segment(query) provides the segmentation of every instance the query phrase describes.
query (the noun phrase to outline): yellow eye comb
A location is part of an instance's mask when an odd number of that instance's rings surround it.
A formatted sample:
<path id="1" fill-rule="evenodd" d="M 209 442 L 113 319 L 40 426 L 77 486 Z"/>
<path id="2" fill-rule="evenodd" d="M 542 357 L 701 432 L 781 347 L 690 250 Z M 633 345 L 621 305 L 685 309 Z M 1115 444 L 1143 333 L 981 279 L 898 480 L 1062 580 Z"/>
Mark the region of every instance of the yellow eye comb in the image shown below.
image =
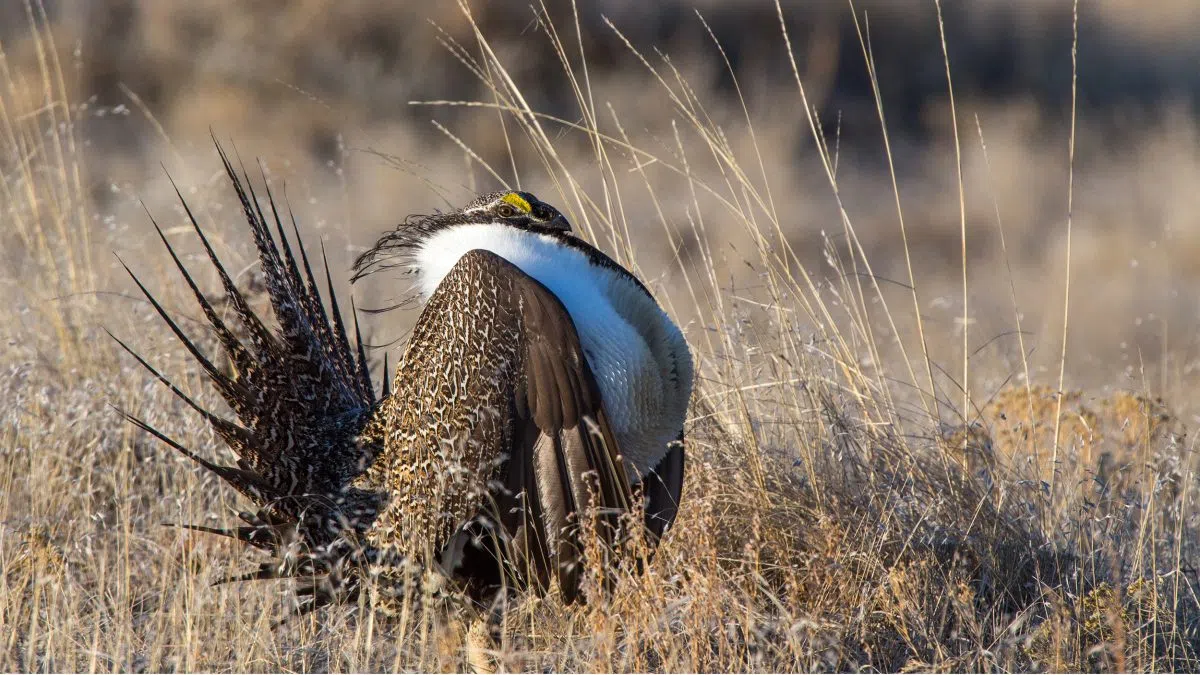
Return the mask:
<path id="1" fill-rule="evenodd" d="M 510 192 L 502 197 L 501 201 L 505 202 L 513 206 L 523 213 L 528 214 L 533 210 L 529 202 L 516 193 Z"/>

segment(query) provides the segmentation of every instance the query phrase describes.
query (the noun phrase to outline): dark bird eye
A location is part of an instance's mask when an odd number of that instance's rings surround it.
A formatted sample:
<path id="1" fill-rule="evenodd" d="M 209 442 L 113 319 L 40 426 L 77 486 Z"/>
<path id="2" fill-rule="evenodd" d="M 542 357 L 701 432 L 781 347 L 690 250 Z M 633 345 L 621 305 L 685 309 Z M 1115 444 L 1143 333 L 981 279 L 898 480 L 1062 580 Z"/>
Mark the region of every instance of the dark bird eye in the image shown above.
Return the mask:
<path id="1" fill-rule="evenodd" d="M 511 218 L 517 216 L 517 210 L 512 205 L 506 204 L 501 204 L 496 209 L 497 215 L 503 218 Z"/>

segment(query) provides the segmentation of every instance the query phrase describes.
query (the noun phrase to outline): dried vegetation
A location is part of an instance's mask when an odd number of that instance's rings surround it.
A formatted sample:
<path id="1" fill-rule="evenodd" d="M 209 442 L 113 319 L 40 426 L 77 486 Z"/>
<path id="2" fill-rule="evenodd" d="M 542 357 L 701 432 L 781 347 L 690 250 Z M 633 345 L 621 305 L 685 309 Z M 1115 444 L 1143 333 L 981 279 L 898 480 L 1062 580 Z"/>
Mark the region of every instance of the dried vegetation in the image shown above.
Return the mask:
<path id="1" fill-rule="evenodd" d="M 834 123 L 821 121 L 809 82 L 819 43 L 800 58 L 781 48 L 788 24 L 765 23 L 781 39 L 775 97 L 785 98 L 806 148 L 803 166 L 825 192 L 820 232 L 797 231 L 798 208 L 777 119 L 757 126 L 734 69 L 710 100 L 688 67 L 623 34 L 620 21 L 599 28 L 651 85 L 626 98 L 636 125 L 610 100 L 592 96 L 617 76 L 598 68 L 590 80 L 571 21 L 528 21 L 521 39 L 549 46 L 556 86 L 537 88 L 508 69 L 514 41 L 491 41 L 493 27 L 462 6 L 427 28 L 484 90 L 477 103 L 439 104 L 466 131 L 404 147 L 397 162 L 410 174 L 461 175 L 463 162 L 480 182 L 518 180 L 568 211 L 577 228 L 641 272 L 686 326 L 699 366 L 699 385 L 689 425 L 689 474 L 681 517 L 644 574 L 624 570 L 612 595 L 567 607 L 556 597 L 517 596 L 507 612 L 495 657 L 507 669 L 568 671 L 760 671 L 1195 670 L 1200 667 L 1196 465 L 1187 420 L 1146 383 L 1084 357 L 1073 318 L 1057 327 L 1046 317 L 1064 313 L 1095 326 L 1085 284 L 1075 307 L 1064 308 L 1060 280 L 1066 267 L 1089 279 L 1088 228 L 1080 229 L 1075 260 L 1027 260 L 1018 225 L 1010 266 L 998 198 L 967 220 L 964 183 L 950 182 L 955 213 L 949 241 L 919 204 L 909 205 L 906 231 L 840 200 L 900 205 L 884 168 L 881 183 L 857 183 Z M 276 628 L 290 601 L 284 586 L 209 584 L 253 555 L 223 541 L 162 526 L 169 522 L 228 523 L 240 500 L 182 459 L 121 422 L 110 406 L 128 407 L 205 453 L 220 452 L 210 431 L 116 349 L 101 328 L 129 338 L 204 402 L 215 402 L 187 357 L 115 273 L 107 251 L 114 250 L 157 284 L 184 315 L 191 310 L 129 195 L 143 196 L 164 223 L 172 216 L 161 178 L 133 185 L 137 172 L 92 146 L 99 114 L 141 117 L 161 132 L 150 146 L 193 168 L 183 183 L 225 251 L 246 261 L 242 285 L 254 284 L 248 244 L 218 183 L 198 176 L 216 160 L 170 135 L 207 114 L 158 89 L 164 125 L 133 83 L 128 106 L 77 99 L 71 29 L 28 4 L 28 35 L 4 35 L 0 55 L 0 283 L 6 299 L 0 349 L 0 670 L 187 671 L 463 670 L 470 618 L 424 604 L 419 593 L 398 617 L 375 612 L 369 598 Z M 340 171 L 349 156 L 335 133 L 314 149 L 338 169 L 322 173 L 263 154 L 270 181 L 292 179 L 293 206 L 305 236 L 338 244 L 388 225 L 363 205 L 397 196 L 361 174 L 363 193 Z M 1044 349 L 967 350 L 968 299 L 1015 343 L 1040 316 Z M 1160 391 L 1184 392 L 1186 349 L 1161 351 Z M 237 60 L 215 47 L 197 53 L 269 86 L 270 62 Z M 308 1 L 285 11 L 271 29 L 309 49 L 298 8 L 322 9 Z M 243 111 L 245 80 L 229 86 L 212 74 L 208 98 Z M 962 145 L 984 159 L 986 123 L 962 123 Z M 410 94 L 364 89 L 370 117 Z M 1054 375 L 1063 342 L 1073 378 L 1092 388 L 1071 391 Z M 547 116 L 537 104 L 566 105 L 542 89 L 571 92 L 572 113 Z M 370 320 L 383 343 L 403 334 L 386 313 Z M 210 37 L 244 35 L 202 12 Z M 306 122 L 336 128 L 340 100 Z M 266 119 L 295 118 L 280 134 L 298 134 L 299 115 L 263 107 Z M 922 254 L 940 247 L 955 251 L 948 260 Z M 702 53 L 722 63 L 719 40 Z M 338 229 L 356 215 L 373 225 Z M 359 291 L 386 303 L 386 288 Z M 166 63 L 186 79 L 187 61 Z M 960 272 L 967 294 L 953 299 Z M 472 185 L 438 189 L 458 196 Z M 170 39 L 148 41 L 169 52 Z"/>

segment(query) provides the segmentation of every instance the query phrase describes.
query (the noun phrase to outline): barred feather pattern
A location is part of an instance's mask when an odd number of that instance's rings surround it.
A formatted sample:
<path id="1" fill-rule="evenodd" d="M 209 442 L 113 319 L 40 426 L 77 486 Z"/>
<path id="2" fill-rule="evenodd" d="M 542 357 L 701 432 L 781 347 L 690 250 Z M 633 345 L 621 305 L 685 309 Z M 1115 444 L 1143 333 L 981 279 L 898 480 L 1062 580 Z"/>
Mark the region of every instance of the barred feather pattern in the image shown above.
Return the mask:
<path id="1" fill-rule="evenodd" d="M 485 505 L 512 442 L 512 430 L 506 426 L 508 405 L 515 398 L 513 373 L 519 365 L 520 319 L 502 297 L 514 295 L 511 287 L 482 283 L 474 268 L 465 267 L 448 277 L 423 310 L 441 320 L 418 322 L 394 379 L 395 394 L 385 402 L 380 412 L 385 427 L 384 452 L 363 477 L 363 484 L 389 485 L 392 497 L 367 537 L 373 546 L 407 556 L 427 556 L 430 552 L 422 548 L 446 540 Z"/>

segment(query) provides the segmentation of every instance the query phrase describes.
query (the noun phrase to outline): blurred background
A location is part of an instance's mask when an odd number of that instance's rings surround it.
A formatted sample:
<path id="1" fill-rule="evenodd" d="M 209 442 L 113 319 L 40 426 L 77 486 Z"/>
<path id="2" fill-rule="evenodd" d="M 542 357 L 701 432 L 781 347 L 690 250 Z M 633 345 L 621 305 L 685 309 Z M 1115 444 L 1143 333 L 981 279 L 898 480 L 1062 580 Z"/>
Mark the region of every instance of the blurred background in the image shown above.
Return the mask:
<path id="1" fill-rule="evenodd" d="M 429 103 L 496 100 L 490 90 L 453 50 L 478 58 L 483 49 L 462 9 L 453 2 L 133 0 L 6 1 L 0 4 L 0 31 L 8 113 L 38 110 L 50 52 L 58 55 L 84 157 L 84 192 L 97 228 L 91 239 L 100 268 L 118 251 L 147 267 L 166 263 L 155 248 L 138 257 L 152 232 L 140 201 L 168 228 L 183 224 L 164 167 L 187 193 L 213 196 L 204 214 L 225 228 L 237 220 L 220 179 L 210 133 L 233 145 L 248 164 L 257 157 L 285 188 L 307 237 L 324 241 L 335 271 L 405 216 L 458 204 L 501 180 L 559 204 L 577 221 L 588 217 L 544 168 L 541 157 L 511 120 L 489 108 Z M 1087 0 L 1079 8 L 1068 378 L 1074 386 L 1115 386 L 1169 393 L 1187 386 L 1200 358 L 1200 139 L 1196 117 L 1200 96 L 1200 4 L 1187 0 Z M 586 77 L 601 129 L 675 165 L 687 164 L 695 179 L 723 187 L 722 171 L 648 63 L 677 91 L 687 91 L 739 154 L 739 164 L 769 188 L 783 233 L 814 278 L 831 276 L 826 247 L 845 251 L 847 242 L 832 188 L 818 157 L 774 3 L 765 0 L 549 1 L 536 8 L 524 0 L 476 0 L 468 4 L 479 29 L 532 109 L 575 124 L 583 118 L 575 91 L 539 15 L 543 10 L 564 43 L 576 79 Z M 1015 318 L 1019 317 L 1036 379 L 1055 380 L 1061 347 L 1072 120 L 1072 4 L 1038 0 L 945 0 L 942 7 L 961 147 L 967 243 L 969 344 L 983 388 L 1022 376 Z M 908 241 L 932 354 L 950 371 L 962 357 L 962 250 L 956 150 L 936 8 L 932 0 L 860 0 L 851 6 L 840 0 L 790 1 L 781 8 L 800 80 L 835 157 L 840 197 L 885 296 L 899 313 L 913 313 L 896 199 L 861 34 L 873 56 Z M 713 201 L 694 200 L 688 182 L 662 166 L 616 152 L 614 173 L 629 180 L 619 196 L 641 272 L 664 297 L 683 292 L 675 261 L 712 267 L 733 297 L 755 297 L 755 235 Z M 593 144 L 586 135 L 547 121 L 559 158 L 587 188 L 603 192 Z M 355 293 L 381 303 L 396 294 L 385 279 Z M 20 278 L 26 260 L 8 245 L 9 278 Z M 221 244 L 252 259 L 240 233 Z M 377 341 L 399 338 L 403 331 L 382 323 Z M 691 337 L 706 327 L 683 306 Z M 98 291 L 124 288 L 125 281 L 112 274 Z"/>

